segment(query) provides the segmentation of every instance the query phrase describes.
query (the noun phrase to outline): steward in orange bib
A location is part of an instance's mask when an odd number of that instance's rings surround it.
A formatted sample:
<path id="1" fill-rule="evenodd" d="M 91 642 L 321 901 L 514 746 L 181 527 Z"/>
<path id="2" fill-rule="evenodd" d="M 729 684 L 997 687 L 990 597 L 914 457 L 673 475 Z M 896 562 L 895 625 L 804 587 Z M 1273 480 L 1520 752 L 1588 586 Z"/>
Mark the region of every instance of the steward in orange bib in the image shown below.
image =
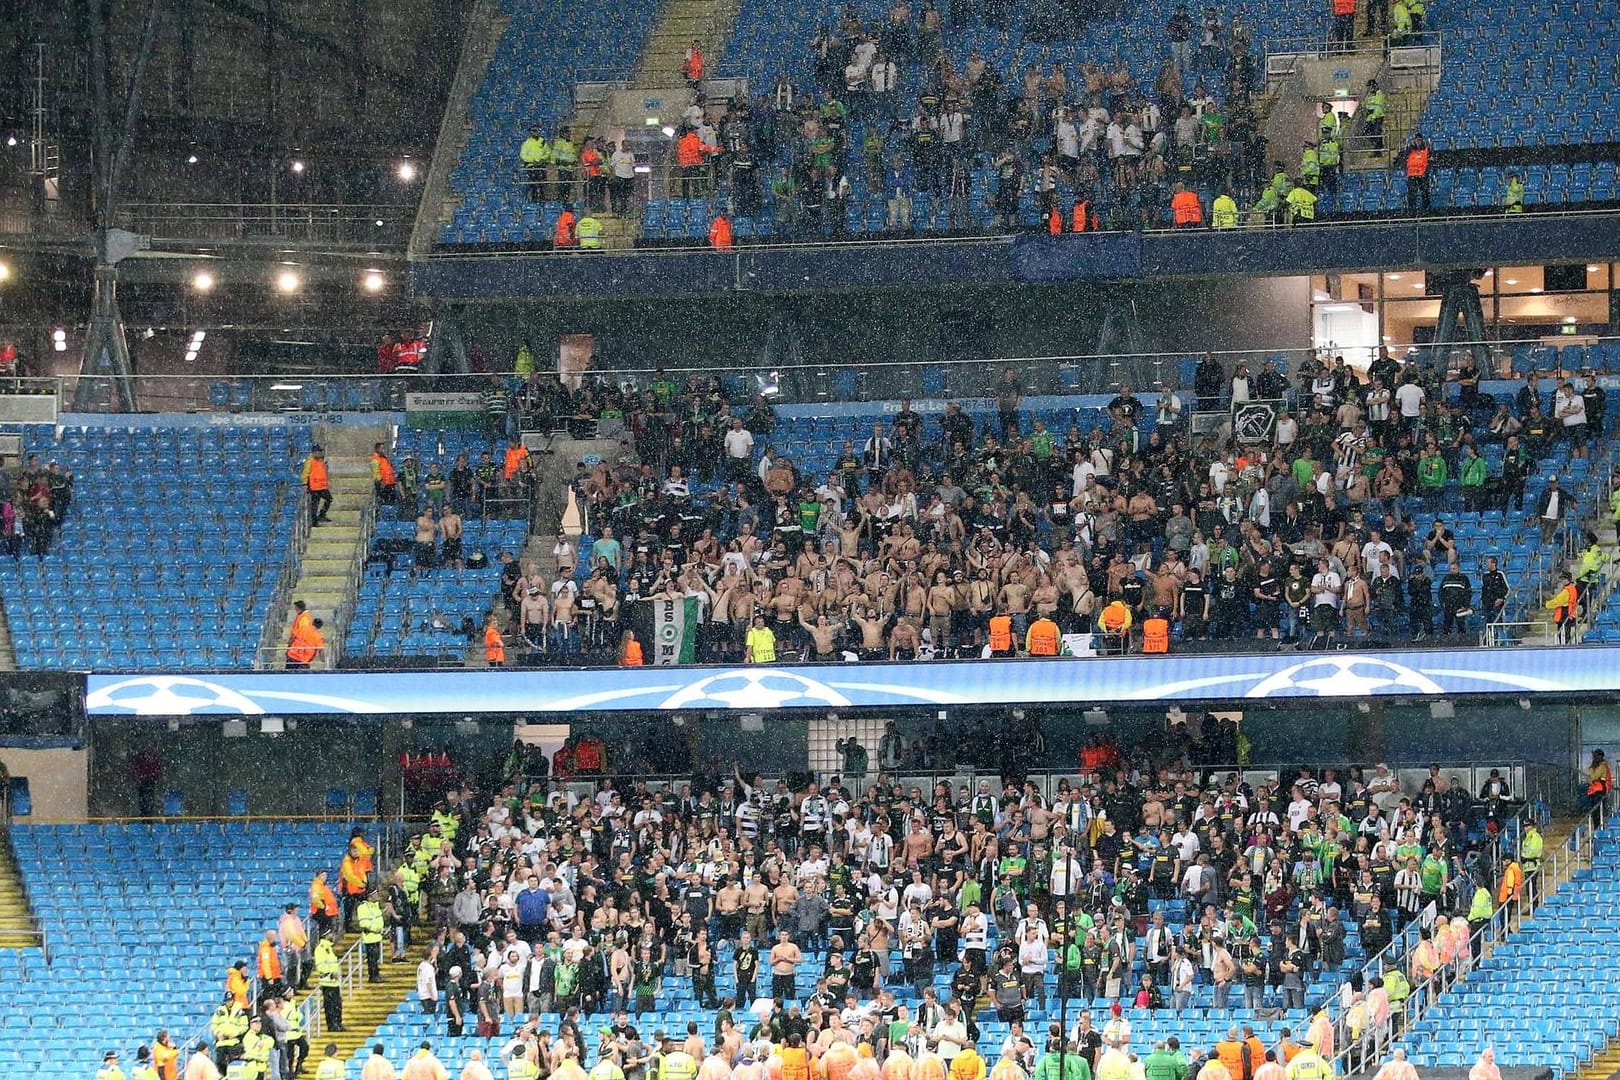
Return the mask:
<path id="1" fill-rule="evenodd" d="M 1171 201 L 1171 206 L 1174 225 L 1177 229 L 1202 227 L 1204 222 L 1202 205 L 1197 195 L 1193 192 L 1187 190 L 1184 185 L 1178 183 Z"/>
<path id="2" fill-rule="evenodd" d="M 576 216 L 570 204 L 565 204 L 555 224 L 554 237 L 554 247 L 559 249 L 577 247 L 579 242 L 576 230 Z"/>
<path id="3" fill-rule="evenodd" d="M 301 479 L 309 494 L 311 525 L 318 525 L 325 521 L 332 505 L 328 468 L 323 447 L 315 444 L 302 469 Z"/>
<path id="4" fill-rule="evenodd" d="M 716 251 L 731 251 L 734 246 L 732 225 L 724 213 L 718 213 L 711 222 L 708 234 L 709 243 Z"/>
<path id="5" fill-rule="evenodd" d="M 1078 233 L 1098 230 L 1099 226 L 1098 218 L 1091 210 L 1088 200 L 1077 200 L 1074 205 L 1072 213 L 1071 232 Z"/>
<path id="6" fill-rule="evenodd" d="M 488 667 L 500 667 L 504 666 L 506 658 L 503 639 L 499 628 L 493 616 L 486 623 L 484 638 L 486 661 Z"/>
<path id="7" fill-rule="evenodd" d="M 1169 642 L 1169 624 L 1167 620 L 1160 618 L 1153 618 L 1143 622 L 1143 652 L 1149 654 L 1162 654 L 1168 652 Z"/>
<path id="8" fill-rule="evenodd" d="M 989 644 L 992 656 L 1003 657 L 1014 655 L 1014 650 L 1011 615 L 999 614 L 989 619 Z"/>
<path id="9" fill-rule="evenodd" d="M 286 653 L 286 668 L 293 670 L 307 670 L 324 648 L 324 637 L 321 632 L 323 622 L 313 617 L 306 611 L 300 611 L 293 624 Z"/>
<path id="10" fill-rule="evenodd" d="M 1059 629 L 1056 623 L 1047 617 L 1041 616 L 1031 624 L 1026 636 L 1026 650 L 1030 656 L 1057 656 L 1059 651 Z"/>
<path id="11" fill-rule="evenodd" d="M 374 444 L 373 452 L 371 456 L 371 467 L 374 483 L 374 488 L 379 502 L 389 505 L 395 504 L 397 493 L 397 475 L 385 451 L 385 443 L 378 442 Z"/>

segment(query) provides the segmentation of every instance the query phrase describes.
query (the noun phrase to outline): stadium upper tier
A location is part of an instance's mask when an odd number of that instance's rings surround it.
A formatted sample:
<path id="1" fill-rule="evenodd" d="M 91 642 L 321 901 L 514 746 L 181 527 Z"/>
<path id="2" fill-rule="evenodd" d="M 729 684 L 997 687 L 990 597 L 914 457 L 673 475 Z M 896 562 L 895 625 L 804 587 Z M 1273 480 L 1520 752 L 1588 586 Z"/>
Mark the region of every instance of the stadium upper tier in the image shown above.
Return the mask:
<path id="1" fill-rule="evenodd" d="M 502 11 L 509 20 L 483 80 L 468 109 L 468 142 L 451 177 L 451 188 L 464 198 L 442 238 L 453 243 L 458 235 L 494 224 L 503 231 L 520 221 L 533 236 L 541 236 L 539 208 L 524 202 L 517 185 L 518 148 L 532 127 L 539 126 L 549 138 L 573 118 L 573 88 L 581 81 L 621 81 L 632 75 L 643 40 L 657 12 L 657 0 L 597 3 L 592 0 L 501 0 Z"/>
<path id="2" fill-rule="evenodd" d="M 1169 5 L 1136 7 L 1052 32 L 1040 9 L 996 12 L 1000 5 L 959 2 L 917 12 L 873 0 L 850 4 L 819 0 L 787 5 L 745 0 L 722 49 L 721 74 L 746 77 L 753 102 L 741 117 L 723 121 L 721 103 L 711 101 L 701 134 L 713 147 L 697 180 L 678 167 L 676 152 L 638 147 L 646 191 L 636 197 L 641 234 L 652 241 L 702 242 L 722 210 L 738 239 L 1019 230 L 1043 227 L 1054 204 L 1067 225 L 1077 200 L 1086 200 L 1105 230 L 1170 224 L 1172 185 L 1180 180 L 1201 198 L 1206 223 L 1218 194 L 1234 194 L 1244 222 L 1279 157 L 1289 174 L 1300 170 L 1298 149 L 1266 144 L 1269 99 L 1261 98 L 1267 52 L 1321 40 L 1329 17 L 1315 6 L 1267 2 L 1246 7 L 1237 18 L 1193 12 L 1187 50 L 1172 47 Z M 1525 205 L 1609 203 L 1620 197 L 1613 162 L 1582 149 L 1612 143 L 1620 126 L 1608 88 L 1615 78 L 1615 14 L 1541 3 L 1523 13 L 1500 0 L 1488 4 L 1429 11 L 1425 26 L 1443 39 L 1441 82 L 1416 123 L 1441 155 L 1431 171 L 1433 207 L 1501 209 L 1510 169 L 1523 175 Z M 448 245 L 549 246 L 566 198 L 583 211 L 581 188 L 526 190 L 518 153 L 528 120 L 554 127 L 559 102 L 511 85 L 522 60 L 514 40 L 547 30 L 559 16 L 518 11 L 472 112 L 473 135 L 451 182 L 461 201 L 439 238 Z M 1387 171 L 1352 168 L 1318 190 L 1317 217 L 1379 215 L 1408 206 L 1403 159 L 1396 144 Z M 1082 122 L 1089 109 L 1104 110 L 1095 142 L 1096 171 L 1073 164 L 1052 110 L 1062 104 L 1082 130 L 1080 160 L 1093 156 Z M 1147 151 L 1120 167 L 1110 115 L 1128 140 L 1132 116 L 1139 121 Z M 1183 103 L 1192 104 L 1199 129 L 1184 138 L 1176 123 Z M 1443 156 L 1455 151 L 1504 155 L 1460 166 Z M 653 15 L 632 5 L 613 15 L 621 27 Z M 918 145 L 918 116 L 937 133 L 932 152 Z M 887 59 L 896 64 L 893 80 L 867 75 Z M 1509 17 L 1526 31 L 1503 40 L 1498 27 Z M 588 50 L 613 50 L 596 35 L 579 31 Z M 1366 148 L 1366 119 L 1354 120 L 1355 146 Z M 1058 160 L 1055 178 L 1041 171 L 1049 155 Z"/>
<path id="3" fill-rule="evenodd" d="M 306 448 L 304 437 L 280 428 L 159 428 L 65 427 L 59 434 L 30 427 L 23 449 L 43 470 L 59 464 L 59 476 L 71 472 L 66 498 L 18 516 L 24 527 L 17 558 L 0 557 L 0 588 L 20 668 L 170 669 L 250 668 L 280 572 L 301 493 L 293 467 Z"/>
<path id="4" fill-rule="evenodd" d="M 1508 0 L 1479 0 L 1441 9 L 1445 54 L 1440 83 L 1422 115 L 1420 127 L 1446 149 L 1578 146 L 1620 142 L 1620 110 L 1616 109 L 1617 46 L 1620 42 L 1620 21 L 1612 4 L 1564 4 L 1536 0 L 1519 5 Z M 1511 34 L 1501 33 L 1505 24 L 1514 27 Z"/>

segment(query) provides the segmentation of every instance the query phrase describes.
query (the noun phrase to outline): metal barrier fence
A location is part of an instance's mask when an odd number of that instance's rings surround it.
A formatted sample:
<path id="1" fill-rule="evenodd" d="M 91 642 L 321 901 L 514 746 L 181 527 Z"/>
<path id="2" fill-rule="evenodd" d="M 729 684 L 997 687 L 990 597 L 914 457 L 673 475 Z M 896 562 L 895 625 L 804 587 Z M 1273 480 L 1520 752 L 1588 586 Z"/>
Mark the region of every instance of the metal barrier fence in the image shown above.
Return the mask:
<path id="1" fill-rule="evenodd" d="M 1411 993 L 1399 1010 L 1392 1009 L 1388 1024 L 1366 1024 L 1358 1038 L 1352 1038 L 1348 1012 L 1336 998 L 1326 1006 L 1341 1039 L 1334 1062 L 1338 1076 L 1374 1069 L 1403 1032 L 1412 1028 L 1439 1002 L 1444 993 L 1492 955 L 1511 933 L 1519 929 L 1576 871 L 1594 865 L 1595 836 L 1606 827 L 1618 804 L 1614 791 L 1605 800 L 1604 823 L 1596 828 L 1590 819 L 1579 822 L 1565 841 L 1545 851 L 1538 870 L 1525 876 L 1521 889 L 1504 903 L 1493 902 L 1493 916 L 1471 932 L 1467 949 L 1460 952 L 1453 964 L 1441 967 L 1426 984 L 1412 980 Z M 1436 914 L 1432 903 L 1384 949 L 1369 959 L 1363 969 L 1364 983 L 1390 970 L 1411 971 L 1413 953 L 1421 939 L 1422 930 Z M 1523 813 L 1492 842 L 1501 846 L 1512 833 L 1515 844 L 1508 857 L 1517 858 L 1517 837 L 1522 834 Z M 1492 880 L 1485 885 L 1495 894 L 1498 882 Z M 1590 1060 L 1591 1048 L 1580 1050 Z M 1505 865 L 1506 859 L 1497 859 L 1497 865 Z"/>
<path id="2" fill-rule="evenodd" d="M 159 240 L 238 242 L 278 241 L 372 248 L 397 247 L 406 242 L 415 214 L 415 205 L 378 204 L 246 203 L 127 203 L 120 206 L 114 218 L 119 227 Z"/>
<path id="3" fill-rule="evenodd" d="M 703 386 L 712 380 L 731 405 L 743 405 L 759 394 L 776 404 L 848 402 L 901 399 L 961 401 L 966 409 L 993 410 L 1002 368 L 1015 370 L 1020 394 L 1065 395 L 1112 393 L 1124 384 L 1147 393 L 1162 387 L 1179 388 L 1188 415 L 1197 403 L 1191 392 L 1200 355 L 1213 356 L 1225 369 L 1222 383 L 1240 361 L 1257 374 L 1276 369 L 1294 387 L 1301 364 L 1338 355 L 1354 366 L 1364 366 L 1377 355 L 1377 347 L 1286 346 L 1196 353 L 1181 350 L 998 357 L 944 357 L 923 362 L 877 359 L 844 365 L 809 363 L 797 366 L 733 364 L 725 367 L 633 365 L 569 375 L 572 384 L 606 384 L 646 393 L 662 377 L 680 386 L 695 378 Z M 294 414 L 407 409 L 411 392 L 487 391 L 494 376 L 516 377 L 506 371 L 480 374 L 407 372 L 389 374 L 253 375 L 136 375 L 130 379 L 139 411 Z M 1489 351 L 1490 363 L 1481 373 L 1485 379 L 1508 378 L 1531 372 L 1545 377 L 1579 371 L 1620 372 L 1620 337 L 1604 337 L 1556 348 L 1538 339 L 1527 341 L 1495 340 L 1414 347 L 1409 354 L 1432 379 L 1449 380 L 1463 356 L 1479 344 Z M 82 381 L 104 388 L 108 377 L 70 375 L 17 381 L 20 394 L 56 394 L 61 412 L 73 412 Z M 112 401 L 111 394 L 90 394 L 94 401 Z M 1091 420 L 1101 419 L 1102 405 L 1095 404 Z"/>

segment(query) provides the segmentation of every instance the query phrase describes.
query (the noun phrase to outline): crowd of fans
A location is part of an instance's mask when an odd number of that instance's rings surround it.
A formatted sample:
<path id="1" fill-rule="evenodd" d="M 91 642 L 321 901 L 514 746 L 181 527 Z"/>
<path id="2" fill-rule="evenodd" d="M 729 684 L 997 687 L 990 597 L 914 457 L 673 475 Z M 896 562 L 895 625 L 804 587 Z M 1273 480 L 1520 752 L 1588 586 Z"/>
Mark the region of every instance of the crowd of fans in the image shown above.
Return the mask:
<path id="1" fill-rule="evenodd" d="M 1494 556 L 1468 549 L 1451 527 L 1459 515 L 1540 526 L 1549 541 L 1578 516 L 1574 498 L 1550 475 L 1540 497 L 1526 501 L 1526 486 L 1555 449 L 1580 457 L 1603 435 L 1605 393 L 1594 377 L 1558 379 L 1551 393 L 1532 377 L 1509 402 L 1483 396 L 1472 357 L 1448 373 L 1380 353 L 1364 377 L 1337 358 L 1308 362 L 1291 382 L 1271 367 L 1202 359 L 1192 386 L 1163 392 L 1151 408 L 1124 386 L 1091 429 L 1051 430 L 1026 412 L 1015 372 L 1003 372 L 995 413 L 976 421 L 954 404 L 927 422 L 906 403 L 868 436 L 835 446 L 830 470 L 805 470 L 773 441 L 775 418 L 763 398 L 735 416 L 715 379 L 677 382 L 659 374 L 643 392 L 603 385 L 535 389 L 547 409 L 599 416 L 605 433 L 623 434 L 621 455 L 578 468 L 574 484 L 588 536 L 558 543 L 554 566 L 510 564 L 502 587 L 535 652 L 543 652 L 560 603 L 570 629 L 590 623 L 589 646 L 620 643 L 639 600 L 695 597 L 703 620 L 695 658 L 709 662 L 1052 655 L 1065 635 L 1092 633 L 1105 647 L 1136 648 L 1156 620 L 1171 642 L 1307 648 L 1370 638 L 1394 644 L 1439 634 L 1466 637 L 1511 614 L 1509 581 Z M 1272 431 L 1260 441 L 1238 442 L 1228 428 L 1188 437 L 1190 415 L 1235 401 L 1282 400 Z M 1551 617 L 1572 628 L 1583 589 L 1571 585 Z"/>
<path id="2" fill-rule="evenodd" d="M 17 560 L 26 551 L 41 560 L 49 550 L 53 539 L 62 526 L 72 501 L 73 493 L 73 472 L 54 461 L 42 464 L 37 456 L 31 455 L 19 473 L 14 474 L 8 469 L 0 469 L 0 553 Z"/>
<path id="3" fill-rule="evenodd" d="M 875 226 L 865 207 L 881 207 L 883 229 L 905 233 L 916 223 L 954 229 L 1015 228 L 1037 221 L 1052 232 L 1204 225 L 1220 228 L 1314 220 L 1319 194 L 1334 193 L 1351 131 L 1370 149 L 1384 150 L 1385 93 L 1369 82 L 1354 113 L 1324 106 L 1314 136 L 1300 147 L 1269 147 L 1254 103 L 1264 81 L 1244 14 L 1177 5 L 1163 26 L 1163 60 L 1144 83 L 1120 58 L 1087 60 L 1071 71 L 1057 61 L 1005 72 L 973 50 L 958 67 L 947 42 L 971 24 L 1008 25 L 999 4 L 913 5 L 896 0 L 883 20 L 863 21 L 850 7 L 812 40 L 813 86 L 796 86 L 784 74 L 765 95 L 721 101 L 705 100 L 701 76 L 691 81 L 698 93 L 675 133 L 671 157 L 671 195 L 715 199 L 733 214 L 757 219 L 770 210 L 777 235 L 843 233 L 853 199 L 864 231 Z M 531 176 L 547 141 L 532 131 L 520 155 Z M 604 154 L 635 161 L 620 147 L 596 147 L 598 176 L 606 177 Z M 1030 14 L 1030 34 L 1064 33 Z M 605 204 L 600 183 L 587 196 L 588 207 Z M 990 211 L 986 222 L 971 204 L 980 198 Z M 575 154 L 565 135 L 556 136 L 568 156 Z"/>
<path id="4" fill-rule="evenodd" d="M 891 774 L 768 781 L 732 766 L 675 783 L 615 782 L 605 753 L 582 766 L 575 748 L 557 771 L 596 780 L 593 794 L 557 783 L 545 757 L 518 743 L 491 790 L 454 785 L 395 866 L 365 867 L 371 850 L 357 833 L 340 872 L 341 907 L 322 874 L 311 887 L 311 929 L 291 912 L 260 951 L 261 1010 L 279 1016 L 279 986 L 303 979 L 301 956 L 314 941 L 314 979 L 332 965 L 330 940 L 348 918 L 361 935 L 374 978 L 385 948 L 396 958 L 426 938 L 415 986 L 424 1012 L 443 1018 L 445 1036 L 511 1037 L 502 1055 L 514 1080 L 607 1060 L 629 1077 L 685 1051 L 695 1063 L 717 1055 L 726 1070 L 780 1056 L 786 1078 L 795 1059 L 832 1078 L 859 1057 L 918 1076 L 983 1078 L 981 1051 L 1012 1077 L 1125 1077 L 1150 1048 L 1131 1038 L 1131 1017 L 1192 1008 L 1307 1010 L 1310 1020 L 1272 1046 L 1239 1034 L 1181 1057 L 1175 1041 L 1160 1040 L 1151 1052 L 1181 1060 L 1170 1080 L 1213 1060 L 1229 1070 L 1198 1073 L 1207 1080 L 1253 1080 L 1262 1064 L 1329 1059 L 1348 1045 L 1380 1045 L 1399 1024 L 1405 998 L 1469 967 L 1468 928 L 1495 910 L 1488 885 L 1534 873 L 1540 838 L 1528 832 L 1520 853 L 1491 841 L 1513 810 L 1514 792 L 1495 774 L 1477 796 L 1433 766 L 1420 791 L 1406 790 L 1388 767 L 1288 771 L 1272 786 L 1191 764 L 1231 751 L 1232 725 L 1200 716 L 1129 752 L 1103 738 L 1088 741 L 1077 778 L 1050 789 L 1025 776 L 908 789 Z M 1423 927 L 1413 957 L 1340 976 L 1352 939 L 1371 957 L 1410 921 Z M 267 1016 L 230 1045 L 280 1053 L 280 1025 Z M 905 739 L 892 727 L 868 752 L 878 763 L 899 759 Z M 221 1016 L 245 1016 L 246 969 L 238 969 Z M 674 1013 L 712 1013 L 713 1023 L 652 1032 Z M 1038 1063 L 1059 1048 L 1085 1064 L 1077 1075 Z M 1059 997 L 1073 1002 L 1071 1031 L 1056 1028 Z"/>

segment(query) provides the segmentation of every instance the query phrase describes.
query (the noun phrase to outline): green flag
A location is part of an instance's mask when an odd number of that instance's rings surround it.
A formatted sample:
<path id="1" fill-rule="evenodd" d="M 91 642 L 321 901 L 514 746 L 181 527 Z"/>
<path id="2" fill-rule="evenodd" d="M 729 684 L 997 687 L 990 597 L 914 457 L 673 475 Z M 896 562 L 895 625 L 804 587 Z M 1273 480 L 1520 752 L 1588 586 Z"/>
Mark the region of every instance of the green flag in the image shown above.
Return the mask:
<path id="1" fill-rule="evenodd" d="M 657 665 L 688 664 L 694 662 L 696 639 L 701 616 L 699 601 L 694 597 L 672 599 L 660 597 L 653 600 L 655 642 L 653 652 L 653 663 Z"/>

